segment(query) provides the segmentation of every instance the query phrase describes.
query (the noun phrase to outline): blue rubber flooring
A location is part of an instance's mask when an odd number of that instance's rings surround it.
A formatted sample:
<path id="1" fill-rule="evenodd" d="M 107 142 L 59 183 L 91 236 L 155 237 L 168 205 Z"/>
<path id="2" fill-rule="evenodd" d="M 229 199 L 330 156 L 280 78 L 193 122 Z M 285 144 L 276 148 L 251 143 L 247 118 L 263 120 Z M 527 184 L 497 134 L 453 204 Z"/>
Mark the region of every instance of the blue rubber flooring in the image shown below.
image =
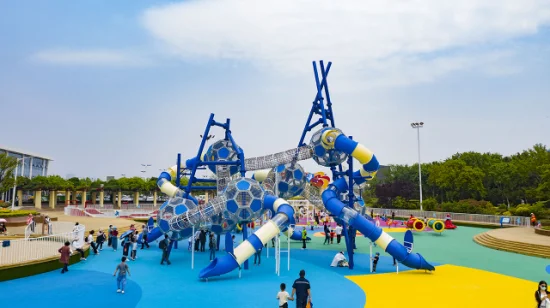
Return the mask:
<path id="1" fill-rule="evenodd" d="M 281 282 L 286 283 L 289 294 L 293 282 L 302 268 L 306 271 L 306 278 L 311 282 L 314 307 L 337 307 L 343 304 L 347 307 L 365 307 L 365 293 L 344 275 L 369 274 L 369 256 L 364 254 L 355 254 L 355 269 L 341 268 L 331 268 L 330 264 L 335 252 L 326 250 L 300 250 L 300 243 L 292 243 L 290 271 L 287 270 L 287 254 L 282 254 L 280 277 L 275 274 L 274 250 L 269 248 L 270 258 L 265 257 L 268 250 L 264 249 L 260 266 L 249 265 L 249 270 L 242 270 L 240 279 L 238 271 L 204 281 L 198 279 L 198 272 L 209 263 L 209 252 L 195 253 L 195 268 L 191 270 L 191 254 L 182 241 L 179 249 L 173 250 L 171 256 L 172 266 L 160 265 L 161 251 L 153 244 L 149 250 L 138 250 L 138 260 L 129 263 L 132 276 L 128 278 L 126 294 L 116 294 L 116 279 L 112 274 L 121 257 L 121 251 L 114 252 L 110 249 L 104 249 L 99 256 L 91 255 L 88 260 L 71 266 L 68 273 L 62 274 L 58 271 L 0 283 L 0 289 L 3 294 L 9 294 L 11 300 L 2 300 L 9 308 L 22 307 L 28 308 L 29 303 L 26 299 L 31 293 L 33 299 L 48 306 L 56 306 L 62 303 L 70 303 L 78 308 L 93 307 L 166 307 L 166 305 L 177 305 L 183 307 L 238 307 L 242 308 L 255 307 L 277 307 L 278 303 L 275 298 Z M 395 271 L 391 257 L 381 257 L 378 267 L 378 273 Z M 226 254 L 220 251 L 219 255 Z"/>

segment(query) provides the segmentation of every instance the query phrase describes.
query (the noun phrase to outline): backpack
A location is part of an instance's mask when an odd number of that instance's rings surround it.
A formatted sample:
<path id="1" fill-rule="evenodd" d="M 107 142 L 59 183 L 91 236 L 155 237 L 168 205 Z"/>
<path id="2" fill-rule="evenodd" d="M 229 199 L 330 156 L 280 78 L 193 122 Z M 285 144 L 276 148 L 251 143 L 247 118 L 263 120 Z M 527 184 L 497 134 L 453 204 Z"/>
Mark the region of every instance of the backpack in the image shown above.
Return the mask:
<path id="1" fill-rule="evenodd" d="M 166 246 L 166 242 L 167 241 L 164 240 L 160 241 L 159 246 L 159 248 L 163 250 L 166 249 L 167 245 Z"/>

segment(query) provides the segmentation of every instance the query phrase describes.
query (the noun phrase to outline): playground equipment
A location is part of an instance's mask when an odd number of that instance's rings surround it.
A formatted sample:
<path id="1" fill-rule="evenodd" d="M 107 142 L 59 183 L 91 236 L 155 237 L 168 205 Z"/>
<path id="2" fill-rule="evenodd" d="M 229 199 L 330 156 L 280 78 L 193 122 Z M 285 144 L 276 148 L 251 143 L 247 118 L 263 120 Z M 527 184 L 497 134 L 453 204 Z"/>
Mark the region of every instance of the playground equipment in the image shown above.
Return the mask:
<path id="1" fill-rule="evenodd" d="M 411 217 L 406 223 L 406 227 L 413 230 L 418 232 L 425 231 L 426 227 L 430 227 L 432 231 L 439 233 L 443 232 L 446 228 L 445 223 L 443 223 L 443 221 L 431 218 L 427 220 L 427 222 L 415 217 Z"/>
<path id="2" fill-rule="evenodd" d="M 378 160 L 371 151 L 336 128 L 326 79 L 332 63 L 325 67 L 321 60 L 321 81 L 318 73 L 317 64 L 313 61 L 317 93 L 297 147 L 283 152 L 254 158 L 245 158 L 243 149 L 238 146 L 231 132 L 229 119 L 224 123 L 217 122 L 211 113 L 196 156 L 183 161 L 178 153 L 177 164 L 160 175 L 157 184 L 162 192 L 171 198 L 160 207 L 157 231 L 153 230 L 147 240 L 152 241 L 166 233 L 175 241 L 190 236 L 195 227 L 207 228 L 216 233 L 228 235 L 238 224 L 242 226 L 243 242 L 231 252 L 214 260 L 200 272 L 199 277 L 204 278 L 222 275 L 240 267 L 244 262 L 244 269 L 248 266 L 247 261 L 255 252 L 290 226 L 295 225 L 295 209 L 284 199 L 299 195 L 307 196 L 308 200 L 317 206 L 327 209 L 342 224 L 359 231 L 403 264 L 414 269 L 435 270 L 420 254 L 410 252 L 401 244 L 368 220 L 355 209 L 357 197 L 353 189 L 374 177 L 379 168 Z M 308 174 L 297 162 L 312 158 L 320 165 L 330 167 L 334 181 L 330 184 L 330 178 L 321 174 Z M 200 208 L 196 199 L 191 194 L 191 190 L 217 190 L 218 195 Z M 212 127 L 219 127 L 225 130 L 224 138 L 211 145 L 203 156 L 206 139 Z M 248 237 L 246 224 L 255 220 L 267 211 L 272 218 Z M 215 179 L 199 179 L 194 176 L 199 169 L 208 169 L 215 174 Z M 353 269 L 353 249 L 345 233 L 350 269 Z M 320 126 L 313 134 L 309 144 L 304 143 L 307 133 Z M 183 175 L 189 176 L 188 185 L 182 186 L 180 180 Z M 359 171 L 353 171 L 354 158 L 361 164 Z M 294 239 L 301 239 L 300 231 L 296 230 L 290 235 Z M 251 178 L 245 177 L 247 171 L 255 171 Z M 215 183 L 215 186 L 200 186 L 199 183 Z M 320 117 L 312 123 L 314 114 Z M 347 161 L 347 169 L 341 165 Z"/>

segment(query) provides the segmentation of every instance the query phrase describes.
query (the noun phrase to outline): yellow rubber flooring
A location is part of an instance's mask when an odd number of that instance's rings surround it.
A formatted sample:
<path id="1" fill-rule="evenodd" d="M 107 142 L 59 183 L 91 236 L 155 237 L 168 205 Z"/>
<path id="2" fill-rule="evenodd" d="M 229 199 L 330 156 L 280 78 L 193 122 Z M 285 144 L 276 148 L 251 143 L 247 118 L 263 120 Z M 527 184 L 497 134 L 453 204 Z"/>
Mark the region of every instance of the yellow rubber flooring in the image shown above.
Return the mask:
<path id="1" fill-rule="evenodd" d="M 366 307 L 414 307 L 431 308 L 452 307 L 463 308 L 490 307 L 531 308 L 535 307 L 534 293 L 537 288 L 537 283 L 492 272 L 453 265 L 442 265 L 436 267 L 436 271 L 431 273 L 422 271 L 409 271 L 397 273 L 389 273 L 368 275 L 350 276 L 345 276 L 362 288 L 366 295 Z"/>

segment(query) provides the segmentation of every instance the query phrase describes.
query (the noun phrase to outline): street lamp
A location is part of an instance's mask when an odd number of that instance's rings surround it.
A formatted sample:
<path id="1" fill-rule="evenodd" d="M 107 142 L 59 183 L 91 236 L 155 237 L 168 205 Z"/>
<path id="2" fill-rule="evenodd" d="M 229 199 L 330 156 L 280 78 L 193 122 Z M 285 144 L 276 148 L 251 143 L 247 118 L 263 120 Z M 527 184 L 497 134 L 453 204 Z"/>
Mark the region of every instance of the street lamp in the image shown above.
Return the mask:
<path id="1" fill-rule="evenodd" d="M 417 130 L 417 135 L 418 153 L 418 157 L 419 179 L 420 205 L 420 210 L 423 211 L 422 200 L 422 186 L 421 169 L 421 165 L 420 144 L 420 128 L 422 128 L 424 124 L 424 122 L 417 122 L 413 123 L 410 124 L 412 128 Z"/>
<path id="2" fill-rule="evenodd" d="M 16 194 L 16 190 L 17 182 L 16 184 L 17 178 L 17 172 L 19 168 L 19 162 L 24 159 L 24 157 L 22 158 L 17 158 L 17 164 L 15 170 L 15 174 L 14 183 L 12 199 L 12 206 L 11 210 L 14 211 L 15 202 Z"/>

